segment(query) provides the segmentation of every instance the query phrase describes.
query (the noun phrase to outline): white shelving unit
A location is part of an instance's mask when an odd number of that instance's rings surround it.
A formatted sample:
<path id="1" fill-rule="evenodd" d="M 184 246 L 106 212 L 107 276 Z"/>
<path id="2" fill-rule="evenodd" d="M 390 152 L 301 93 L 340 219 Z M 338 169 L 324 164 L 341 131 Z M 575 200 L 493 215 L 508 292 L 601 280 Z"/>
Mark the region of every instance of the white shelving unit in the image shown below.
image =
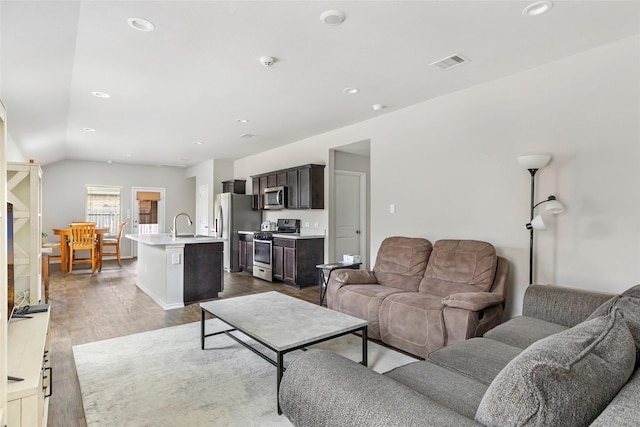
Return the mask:
<path id="1" fill-rule="evenodd" d="M 31 318 L 16 318 L 11 320 L 8 329 L 7 346 L 8 344 L 7 359 L 8 374 L 23 379 L 19 381 L 12 381 L 7 384 L 7 400 L 6 421 L 8 427 L 46 427 L 48 416 L 48 406 L 51 389 L 51 369 L 49 351 L 49 329 L 50 311 L 30 314 Z"/>
<path id="2" fill-rule="evenodd" d="M 28 297 L 22 305 L 38 305 L 42 299 L 41 260 L 41 241 L 42 171 L 39 165 L 30 163 L 17 163 L 7 162 L 7 201 L 14 204 L 14 266 L 16 303 L 20 303 L 19 296 L 25 296 L 28 292 Z"/>
<path id="3" fill-rule="evenodd" d="M 6 425 L 7 389 L 7 316 L 7 311 L 8 307 L 7 300 L 7 236 L 6 205 L 5 200 L 7 200 L 6 185 L 0 185 L 0 199 L 3 203 L 0 207 L 0 284 L 0 325 L 0 426 Z M 6 159 L 6 110 L 0 101 L 0 160 L 0 176 L 6 176 L 6 165 L 4 159 Z"/>

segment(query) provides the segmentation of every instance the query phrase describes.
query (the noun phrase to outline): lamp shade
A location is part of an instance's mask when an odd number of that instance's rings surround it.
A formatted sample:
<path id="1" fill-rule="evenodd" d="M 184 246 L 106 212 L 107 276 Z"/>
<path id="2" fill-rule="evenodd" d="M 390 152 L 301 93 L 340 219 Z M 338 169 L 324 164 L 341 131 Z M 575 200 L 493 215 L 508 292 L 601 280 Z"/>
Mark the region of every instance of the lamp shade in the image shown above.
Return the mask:
<path id="1" fill-rule="evenodd" d="M 538 169 L 542 168 L 548 164 L 551 158 L 551 155 L 541 154 L 536 154 L 532 155 L 528 155 L 518 156 L 517 159 L 519 165 L 527 169 Z"/>
<path id="2" fill-rule="evenodd" d="M 545 211 L 551 214 L 557 214 L 561 213 L 565 210 L 563 204 L 556 200 L 550 200 L 546 202 L 545 207 Z"/>
<path id="3" fill-rule="evenodd" d="M 539 230 L 545 230 L 546 228 L 542 215 L 538 215 L 534 217 L 530 223 L 526 224 L 526 228 L 530 230 L 532 229 Z"/>

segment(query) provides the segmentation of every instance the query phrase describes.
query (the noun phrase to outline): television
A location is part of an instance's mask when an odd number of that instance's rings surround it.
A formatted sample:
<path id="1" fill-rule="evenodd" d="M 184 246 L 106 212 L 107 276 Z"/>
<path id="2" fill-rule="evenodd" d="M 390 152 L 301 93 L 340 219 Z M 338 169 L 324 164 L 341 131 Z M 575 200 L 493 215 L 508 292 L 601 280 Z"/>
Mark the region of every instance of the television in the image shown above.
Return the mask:
<path id="1" fill-rule="evenodd" d="M 6 216 L 7 220 L 7 261 L 8 265 L 7 272 L 8 270 L 7 291 L 8 311 L 7 313 L 8 319 L 10 319 L 14 308 L 14 236 L 13 232 L 14 228 L 13 219 L 13 204 L 7 202 L 7 212 Z"/>

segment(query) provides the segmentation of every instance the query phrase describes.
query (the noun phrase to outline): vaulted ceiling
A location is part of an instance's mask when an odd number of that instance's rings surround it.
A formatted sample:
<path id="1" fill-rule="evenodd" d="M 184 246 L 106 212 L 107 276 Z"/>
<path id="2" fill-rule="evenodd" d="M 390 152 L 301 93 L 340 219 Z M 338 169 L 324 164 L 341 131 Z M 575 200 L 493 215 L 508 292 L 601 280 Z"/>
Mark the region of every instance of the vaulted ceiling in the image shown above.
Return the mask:
<path id="1" fill-rule="evenodd" d="M 526 70 L 629 36 L 640 34 L 640 1 L 555 1 L 547 13 L 527 17 L 521 12 L 531 1 L 53 1 L 0 1 L 0 97 L 7 108 L 9 136 L 27 156 L 42 164 L 68 159 L 189 166 L 207 159 L 240 158 L 407 107 L 429 99 Z M 468 63 L 446 70 L 429 65 L 454 53 L 469 59 Z M 346 17 L 340 25 L 328 25 L 319 18 L 325 10 L 340 10 Z M 128 18 L 141 18 L 153 23 L 154 31 L 140 31 L 127 24 Z M 276 59 L 269 68 L 259 58 L 268 56 Z M 345 88 L 359 88 L 356 94 L 343 93 Z M 109 98 L 96 97 L 93 92 L 108 94 Z"/>

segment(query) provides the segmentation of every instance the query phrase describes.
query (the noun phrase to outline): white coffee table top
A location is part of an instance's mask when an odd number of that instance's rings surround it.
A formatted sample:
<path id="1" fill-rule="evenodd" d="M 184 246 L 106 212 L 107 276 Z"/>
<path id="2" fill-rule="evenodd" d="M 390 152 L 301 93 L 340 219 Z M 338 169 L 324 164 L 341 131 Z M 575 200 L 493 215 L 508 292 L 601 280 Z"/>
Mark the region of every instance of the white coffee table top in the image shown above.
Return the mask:
<path id="1" fill-rule="evenodd" d="M 289 296 L 273 291 L 263 293 L 202 303 L 200 307 L 242 332 L 254 338 L 277 351 L 282 351 L 312 342 L 321 339 L 362 328 L 367 325 L 367 321 L 335 311 Z"/>

